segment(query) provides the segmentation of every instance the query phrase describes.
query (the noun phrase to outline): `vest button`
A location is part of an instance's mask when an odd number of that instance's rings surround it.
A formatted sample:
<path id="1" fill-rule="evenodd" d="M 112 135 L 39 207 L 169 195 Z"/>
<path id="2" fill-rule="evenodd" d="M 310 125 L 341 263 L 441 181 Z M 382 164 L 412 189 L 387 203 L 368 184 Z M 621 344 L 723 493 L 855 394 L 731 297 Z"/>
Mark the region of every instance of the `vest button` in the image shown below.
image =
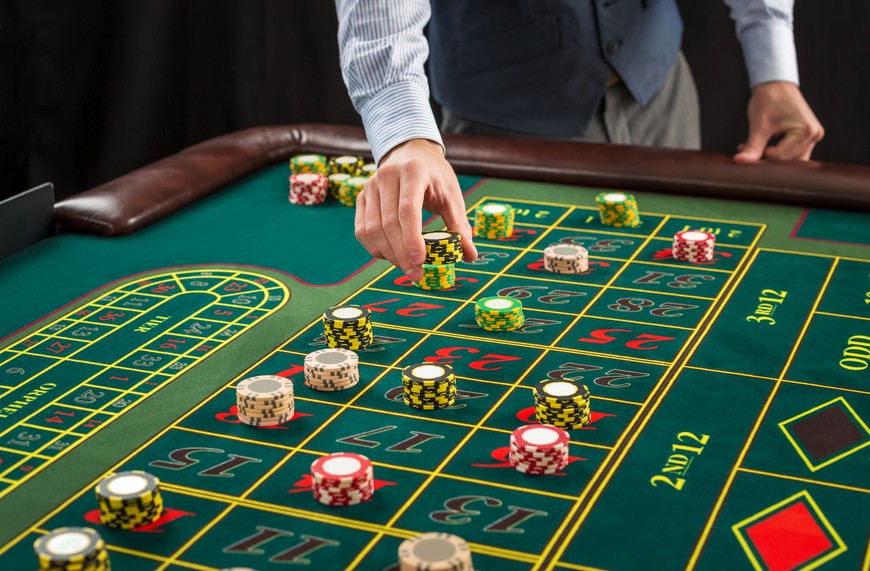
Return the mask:
<path id="1" fill-rule="evenodd" d="M 619 50 L 622 44 L 622 40 L 612 40 L 607 43 L 606 49 L 608 54 L 613 55 Z"/>

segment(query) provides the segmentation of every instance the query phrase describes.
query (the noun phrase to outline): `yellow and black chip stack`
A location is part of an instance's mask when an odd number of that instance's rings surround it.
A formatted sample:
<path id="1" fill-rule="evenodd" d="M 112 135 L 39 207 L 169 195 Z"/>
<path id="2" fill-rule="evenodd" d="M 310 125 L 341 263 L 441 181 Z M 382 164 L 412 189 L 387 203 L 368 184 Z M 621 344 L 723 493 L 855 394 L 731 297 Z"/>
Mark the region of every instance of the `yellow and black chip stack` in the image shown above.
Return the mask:
<path id="1" fill-rule="evenodd" d="M 328 169 L 330 174 L 345 173 L 354 177 L 362 175 L 362 168 L 365 163 L 361 156 L 337 156 L 335 157 L 331 157 L 328 162 Z"/>
<path id="2" fill-rule="evenodd" d="M 515 331 L 524 325 L 524 317 L 522 303 L 519 299 L 505 296 L 483 297 L 475 302 L 475 316 L 478 326 L 487 331 Z"/>
<path id="3" fill-rule="evenodd" d="M 100 521 L 106 526 L 119 529 L 132 529 L 153 523 L 159 519 L 163 512 L 163 502 L 159 487 L 158 478 L 146 472 L 136 470 L 122 472 L 106 477 L 99 482 L 95 489 L 100 508 Z"/>
<path id="4" fill-rule="evenodd" d="M 619 228 L 624 227 L 636 227 L 640 225 L 641 221 L 636 201 L 634 196 L 630 194 L 621 192 L 604 192 L 597 195 L 596 199 L 599 209 L 600 220 L 605 225 Z"/>
<path id="5" fill-rule="evenodd" d="M 418 282 L 412 282 L 415 287 L 425 290 L 442 290 L 452 287 L 455 282 L 455 264 L 462 260 L 463 253 L 460 234 L 456 232 L 446 231 L 423 232 L 423 237 L 426 250 L 426 258 L 422 267 L 423 271 L 423 278 Z"/>
<path id="6" fill-rule="evenodd" d="M 341 348 L 353 350 L 358 350 L 366 347 L 373 342 L 373 330 L 370 310 L 363 307 L 352 305 L 332 307 L 323 314 L 324 334 L 329 348 Z"/>
<path id="7" fill-rule="evenodd" d="M 362 166 L 361 172 L 361 176 L 370 177 L 374 175 L 377 170 L 377 165 L 374 163 L 367 163 Z"/>
<path id="8" fill-rule="evenodd" d="M 353 177 L 346 173 L 333 173 L 328 176 L 328 198 L 337 199 L 340 186 Z"/>
<path id="9" fill-rule="evenodd" d="M 325 156 L 317 154 L 305 154 L 293 156 L 290 161 L 290 169 L 292 174 L 311 173 L 321 174 L 326 177 L 329 173 L 327 160 Z"/>
<path id="10" fill-rule="evenodd" d="M 537 384 L 534 389 L 536 418 L 539 423 L 556 426 L 569 430 L 581 428 L 589 423 L 591 417 L 590 406 L 590 395 L 587 387 L 581 383 L 575 381 L 561 380 L 546 380 Z"/>
<path id="11" fill-rule="evenodd" d="M 54 530 L 36 540 L 34 544 L 34 550 L 37 556 L 40 571 L 110 571 L 111 567 L 108 552 L 105 547 L 105 542 L 95 530 L 85 527 L 63 527 Z"/>
<path id="12" fill-rule="evenodd" d="M 403 400 L 406 405 L 421 410 L 431 410 L 443 408 L 453 405 L 456 398 L 456 379 L 454 371 L 450 366 L 423 362 L 408 366 L 402 371 L 403 391 Z"/>
<path id="13" fill-rule="evenodd" d="M 487 203 L 482 205 L 475 210 L 475 223 L 474 232 L 477 237 L 489 239 L 509 238 L 513 233 L 513 229 L 516 210 L 511 205 L 504 203 Z"/>

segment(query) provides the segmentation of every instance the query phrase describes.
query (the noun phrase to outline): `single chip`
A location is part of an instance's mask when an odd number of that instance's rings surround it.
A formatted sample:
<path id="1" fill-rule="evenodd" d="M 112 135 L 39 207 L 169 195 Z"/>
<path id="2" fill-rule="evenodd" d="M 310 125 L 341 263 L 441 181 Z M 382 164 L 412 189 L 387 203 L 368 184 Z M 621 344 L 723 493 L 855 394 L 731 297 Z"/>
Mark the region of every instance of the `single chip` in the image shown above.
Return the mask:
<path id="1" fill-rule="evenodd" d="M 293 382 L 286 378 L 274 375 L 264 375 L 247 378 L 237 384 L 236 390 L 237 394 L 240 398 L 254 400 L 254 401 L 261 400 L 276 399 L 293 394 Z"/>
<path id="2" fill-rule="evenodd" d="M 345 453 L 335 453 L 320 457 L 311 464 L 311 472 L 315 479 L 331 482 L 352 482 L 360 479 L 367 480 L 372 470 L 372 463 L 365 455 L 343 452 Z"/>
<path id="3" fill-rule="evenodd" d="M 451 378 L 455 379 L 455 374 L 452 368 L 447 365 L 441 365 L 424 362 L 407 366 L 402 372 L 403 377 L 414 383 L 431 384 L 448 382 Z"/>
<path id="4" fill-rule="evenodd" d="M 149 496 L 159 489 L 159 478 L 149 473 L 137 470 L 120 472 L 103 478 L 96 486 L 95 491 L 98 498 L 120 502 L 137 501 Z"/>

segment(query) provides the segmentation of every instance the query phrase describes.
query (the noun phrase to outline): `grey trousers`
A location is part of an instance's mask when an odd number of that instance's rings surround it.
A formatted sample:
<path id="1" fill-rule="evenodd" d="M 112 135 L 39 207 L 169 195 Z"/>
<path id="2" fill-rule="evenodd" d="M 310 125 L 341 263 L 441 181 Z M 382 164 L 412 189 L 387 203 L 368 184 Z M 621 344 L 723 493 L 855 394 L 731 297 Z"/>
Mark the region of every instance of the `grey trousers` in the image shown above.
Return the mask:
<path id="1" fill-rule="evenodd" d="M 594 116 L 582 140 L 608 143 L 695 149 L 700 149 L 700 114 L 697 90 L 691 72 L 681 51 L 676 62 L 659 92 L 645 107 L 637 103 L 623 83 L 619 82 L 608 87 L 600 107 Z M 446 133 L 509 136 L 524 136 L 518 132 L 473 122 L 457 116 L 444 108 L 441 130 Z"/>

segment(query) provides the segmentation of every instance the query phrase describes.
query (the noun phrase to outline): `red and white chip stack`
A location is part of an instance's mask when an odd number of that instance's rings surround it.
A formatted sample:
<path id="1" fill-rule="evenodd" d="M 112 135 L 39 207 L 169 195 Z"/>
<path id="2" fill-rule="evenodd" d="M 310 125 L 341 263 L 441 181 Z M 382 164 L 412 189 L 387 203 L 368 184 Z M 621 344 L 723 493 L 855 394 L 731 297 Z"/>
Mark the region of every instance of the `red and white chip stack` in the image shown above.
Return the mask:
<path id="1" fill-rule="evenodd" d="M 566 467 L 569 461 L 569 442 L 570 438 L 568 432 L 558 426 L 538 424 L 522 426 L 514 430 L 510 438 L 509 463 L 520 472 L 536 475 L 553 474 Z"/>
<path id="2" fill-rule="evenodd" d="M 373 467 L 371 461 L 364 455 L 353 453 L 334 453 L 319 458 L 311 464 L 312 487 L 313 495 L 322 504 L 333 506 L 342 506 L 355 505 L 372 498 L 374 489 Z"/>
<path id="3" fill-rule="evenodd" d="M 328 192 L 329 181 L 327 177 L 321 174 L 315 173 L 298 173 L 290 176 L 289 180 L 290 184 L 289 199 L 290 203 L 298 205 L 313 205 L 322 203 L 326 200 Z"/>
<path id="4" fill-rule="evenodd" d="M 672 252 L 673 257 L 678 260 L 698 263 L 712 260 L 714 253 L 715 239 L 715 235 L 709 232 L 693 230 L 688 230 L 675 233 L 673 241 Z"/>

